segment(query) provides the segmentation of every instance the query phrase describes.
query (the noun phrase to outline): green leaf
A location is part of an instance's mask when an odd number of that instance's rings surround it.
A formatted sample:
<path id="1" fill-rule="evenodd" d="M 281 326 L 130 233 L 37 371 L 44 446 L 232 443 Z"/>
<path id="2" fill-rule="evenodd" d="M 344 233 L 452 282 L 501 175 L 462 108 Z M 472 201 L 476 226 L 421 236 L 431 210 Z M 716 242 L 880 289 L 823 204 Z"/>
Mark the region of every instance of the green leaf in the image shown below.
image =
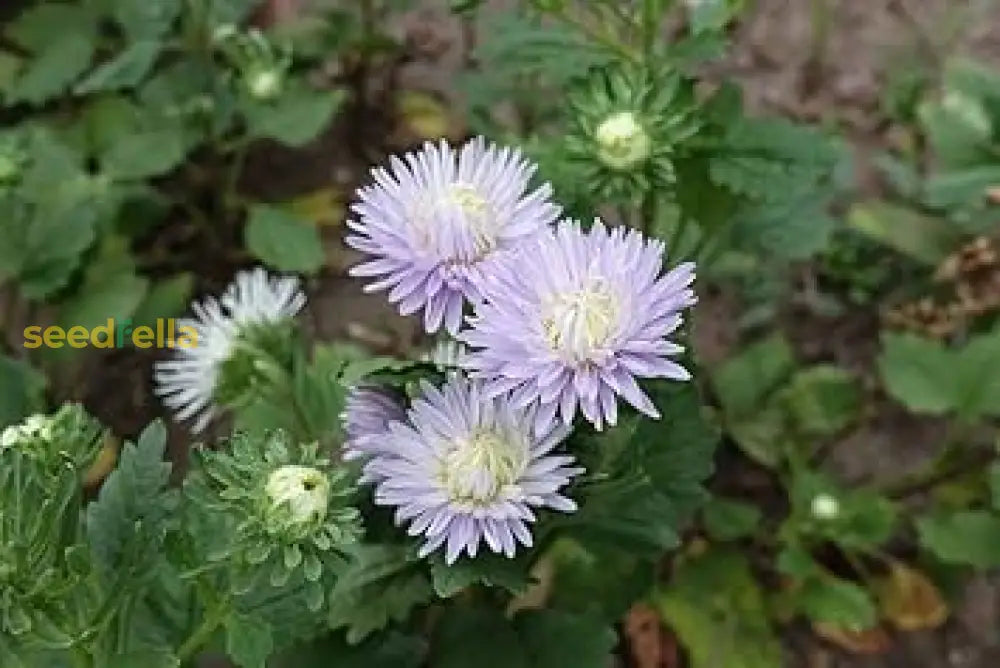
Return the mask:
<path id="1" fill-rule="evenodd" d="M 912 334 L 887 333 L 883 337 L 883 350 L 878 363 L 883 382 L 891 395 L 913 412 L 942 415 L 956 408 L 955 371 L 955 361 L 952 354 L 941 344 Z"/>
<path id="2" fill-rule="evenodd" d="M 813 622 L 830 624 L 838 627 L 856 631 L 862 631 L 874 627 L 877 622 L 877 610 L 871 595 L 864 589 L 855 583 L 829 576 L 830 577 L 816 577 L 806 580 L 798 594 L 798 603 L 803 613 Z"/>
<path id="3" fill-rule="evenodd" d="M 332 664 L 339 668 L 419 668 L 424 665 L 427 651 L 427 643 L 423 637 L 415 635 L 405 635 L 393 630 L 356 645 L 348 645 L 343 639 L 331 636 L 306 646 L 299 646 L 290 651 L 272 659 L 274 668 L 329 668 Z"/>
<path id="4" fill-rule="evenodd" d="M 246 245 L 252 254 L 269 265 L 282 271 L 315 272 L 323 265 L 324 257 L 321 238 L 316 226 L 283 209 L 265 205 L 254 205 L 251 209 L 246 231 Z"/>
<path id="5" fill-rule="evenodd" d="M 993 509 L 1000 511 L 1000 462 L 998 462 L 993 464 L 990 470 L 989 478 L 992 500 Z"/>
<path id="6" fill-rule="evenodd" d="M 43 406 L 43 393 L 46 382 L 45 376 L 23 361 L 0 355 L 0 429 L 19 421 L 30 414 L 41 410 Z"/>
<path id="7" fill-rule="evenodd" d="M 419 564 L 408 560 L 406 548 L 389 545 L 368 544 L 359 546 L 352 552 L 350 565 L 340 576 L 330 594 L 329 623 L 331 628 L 347 628 L 347 642 L 356 644 L 372 633 L 386 627 L 391 621 L 402 622 L 406 620 L 414 608 L 429 601 L 434 593 Z"/>
<path id="8" fill-rule="evenodd" d="M 758 414 L 727 425 L 728 431 L 741 451 L 753 460 L 766 467 L 773 468 L 780 464 L 789 448 L 796 446 L 790 440 L 785 412 L 775 405 L 763 407 Z"/>
<path id="9" fill-rule="evenodd" d="M 1000 166 L 989 165 L 949 171 L 929 177 L 925 183 L 924 201 L 927 205 L 933 208 L 947 209 L 982 202 L 988 189 L 1000 183 Z"/>
<path id="10" fill-rule="evenodd" d="M 167 650 L 139 650 L 109 657 L 105 668 L 179 668 L 181 664 L 179 659 L 171 652 Z"/>
<path id="11" fill-rule="evenodd" d="M 155 40 L 161 37 L 170 30 L 171 26 L 181 12 L 182 0 L 112 0 L 113 4 L 112 14 L 114 18 L 121 26 L 130 39 L 138 41 L 149 40 Z"/>
<path id="12" fill-rule="evenodd" d="M 163 175 L 173 170 L 183 162 L 190 147 L 184 136 L 182 129 L 178 126 L 142 131 L 123 137 L 109 148 L 101 157 L 102 168 L 109 177 L 118 180 L 135 180 L 146 179 Z"/>
<path id="13" fill-rule="evenodd" d="M 158 550 L 168 527 L 172 522 L 172 514 L 177 502 L 177 492 L 168 488 L 171 465 L 164 460 L 166 444 L 166 430 L 161 422 L 154 422 L 143 431 L 136 444 L 127 443 L 123 446 L 118 467 L 107 477 L 97 500 L 87 506 L 86 513 L 87 533 L 95 558 L 108 576 L 125 576 L 132 569 L 139 577 L 152 574 L 150 567 L 160 556 Z"/>
<path id="14" fill-rule="evenodd" d="M 140 41 L 132 44 L 112 59 L 100 65 L 74 87 L 74 94 L 85 95 L 103 91 L 113 91 L 125 88 L 132 88 L 141 82 L 151 70 L 160 51 L 160 44 L 154 41 Z"/>
<path id="15" fill-rule="evenodd" d="M 781 665 L 781 647 L 770 625 L 761 590 L 746 558 L 738 552 L 717 548 L 698 557 L 679 563 L 670 587 L 655 595 L 655 604 L 664 620 L 677 635 L 687 651 L 693 668 L 770 668 Z"/>
<path id="16" fill-rule="evenodd" d="M 576 612 L 599 616 L 607 622 L 615 623 L 624 617 L 635 601 L 645 597 L 654 584 L 656 571 L 655 562 L 620 549 L 616 544 L 585 547 L 578 542 L 568 538 L 559 538 L 546 555 L 555 570 L 549 606 Z"/>
<path id="17" fill-rule="evenodd" d="M 975 336 L 958 352 L 956 365 L 952 370 L 957 393 L 955 400 L 956 409 L 959 416 L 967 421 L 973 421 L 985 416 L 1000 416 L 1000 328 L 992 332 Z"/>
<path id="18" fill-rule="evenodd" d="M 699 2 L 690 4 L 690 28 L 693 33 L 698 34 L 709 31 L 717 31 L 723 29 L 734 17 L 742 7 L 742 0 L 700 0 Z"/>
<path id="19" fill-rule="evenodd" d="M 313 140 L 328 126 L 333 115 L 346 99 L 346 91 L 340 89 L 331 91 L 319 91 L 306 88 L 297 88 L 284 93 L 272 105 L 253 101 L 247 103 L 245 110 L 250 135 L 254 137 L 269 138 L 292 147 L 301 147 Z"/>
<path id="20" fill-rule="evenodd" d="M 194 276 L 190 273 L 182 273 L 158 281 L 154 283 L 134 312 L 132 318 L 135 327 L 144 326 L 155 327 L 157 320 L 175 317 L 184 312 L 189 304 L 194 285 Z"/>
<path id="21" fill-rule="evenodd" d="M 936 515 L 920 518 L 917 523 L 921 545 L 941 560 L 951 564 L 970 565 L 981 570 L 1000 567 L 1000 517 L 984 511 L 968 511 L 947 515 Z"/>
<path id="22" fill-rule="evenodd" d="M 708 533 L 714 540 L 723 541 L 732 541 L 752 535 L 758 526 L 762 518 L 762 512 L 757 506 L 743 502 L 724 499 L 720 497 L 712 497 L 703 510 L 704 525 Z"/>
<path id="23" fill-rule="evenodd" d="M 462 558 L 449 567 L 439 554 L 431 562 L 431 576 L 434 589 L 440 598 L 451 598 L 473 584 L 481 583 L 490 586 L 500 587 L 514 594 L 524 593 L 531 581 L 528 571 L 528 563 L 523 559 L 509 559 L 503 556 L 491 553 L 483 553 L 474 558 Z"/>
<path id="24" fill-rule="evenodd" d="M 936 266 L 957 246 L 961 238 L 961 232 L 943 218 L 930 216 L 908 208 L 879 201 L 870 201 L 854 205 L 848 213 L 847 222 L 849 226 L 877 242 L 893 249 L 914 260 L 932 266 Z"/>
<path id="25" fill-rule="evenodd" d="M 989 150 L 993 130 L 991 120 L 986 108 L 977 97 L 946 86 L 940 101 L 926 101 L 919 106 L 916 112 L 936 158 L 946 167 L 960 167 L 974 165 L 990 158 Z"/>
<path id="26" fill-rule="evenodd" d="M 782 402 L 799 434 L 816 437 L 832 436 L 856 421 L 860 413 L 862 398 L 855 378 L 847 371 L 832 365 L 817 365 L 797 372 L 787 387 L 782 390 Z"/>
<path id="27" fill-rule="evenodd" d="M 226 654 L 241 668 L 266 668 L 268 657 L 274 652 L 274 645 L 270 626 L 258 619 L 250 616 L 234 613 L 228 616 L 224 623 L 226 638 L 225 642 Z"/>
<path id="28" fill-rule="evenodd" d="M 80 286 L 72 296 L 59 304 L 57 324 L 65 330 L 78 326 L 91 330 L 99 326 L 107 327 L 110 320 L 113 328 L 118 323 L 124 323 L 131 316 L 146 294 L 148 279 L 136 276 L 134 262 L 128 254 L 127 243 L 123 239 L 107 235 L 94 262 L 88 266 Z M 127 341 L 113 340 L 111 346 L 126 345 Z M 68 353 L 73 349 L 65 346 L 60 350 Z"/>
<path id="29" fill-rule="evenodd" d="M 728 419 L 738 419 L 754 415 L 762 406 L 766 398 L 785 380 L 790 376 L 795 366 L 792 349 L 784 338 L 779 335 L 774 335 L 746 347 L 735 356 L 728 359 L 712 374 L 713 388 L 720 401 Z"/>
<path id="30" fill-rule="evenodd" d="M 462 609 L 450 607 L 435 627 L 435 634 L 432 640 L 430 665 L 436 668 L 468 668 L 473 656 L 477 668 L 532 668 L 528 656 L 515 630 L 499 611 L 475 608 L 471 609 Z"/>
<path id="31" fill-rule="evenodd" d="M 520 613 L 514 618 L 514 624 L 527 657 L 526 665 L 536 668 L 547 668 L 561 666 L 577 668 L 607 668 L 613 661 L 612 651 L 617 643 L 617 635 L 612 627 L 593 619 L 555 610 L 534 610 Z"/>
<path id="32" fill-rule="evenodd" d="M 53 35 L 66 36 L 76 34 L 91 37 L 96 34 L 97 18 L 88 8 L 74 4 L 45 2 L 33 4 L 18 15 L 4 31 L 4 36 L 22 48 L 35 53 L 42 51 L 53 42 Z"/>
<path id="33" fill-rule="evenodd" d="M 24 102 L 37 105 L 48 101 L 64 92 L 90 65 L 96 46 L 92 37 L 75 30 L 62 33 L 60 39 L 50 39 L 44 49 L 23 70 L 18 78 L 8 89 L 7 99 L 9 103 Z"/>

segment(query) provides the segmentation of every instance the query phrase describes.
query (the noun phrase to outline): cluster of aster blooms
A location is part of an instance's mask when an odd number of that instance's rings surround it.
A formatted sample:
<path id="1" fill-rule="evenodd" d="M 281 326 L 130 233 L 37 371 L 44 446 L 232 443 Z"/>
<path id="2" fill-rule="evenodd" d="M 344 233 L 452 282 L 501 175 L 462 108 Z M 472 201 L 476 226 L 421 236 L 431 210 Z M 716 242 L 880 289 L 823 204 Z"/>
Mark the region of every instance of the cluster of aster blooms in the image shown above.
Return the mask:
<path id="1" fill-rule="evenodd" d="M 583 470 L 565 444 L 579 415 L 597 429 L 617 424 L 620 399 L 654 419 L 659 413 L 636 379 L 647 378 L 689 379 L 688 371 L 671 359 L 683 350 L 667 338 L 681 327 L 683 310 L 695 303 L 692 263 L 663 270 L 664 244 L 626 228 L 562 220 L 549 184 L 531 188 L 535 168 L 516 149 L 496 147 L 477 137 L 459 148 L 430 144 L 372 171 L 372 183 L 359 190 L 347 244 L 369 256 L 350 273 L 371 280 L 365 291 L 385 290 L 402 315 L 421 313 L 426 332 L 447 337 L 447 380 L 439 387 L 423 380 L 414 399 L 373 384 L 352 388 L 345 412 L 345 458 L 362 462 L 361 482 L 373 486 L 375 504 L 394 507 L 396 522 L 423 539 L 421 555 L 443 549 L 447 563 L 485 548 L 512 557 L 520 545 L 532 546 L 531 526 L 541 508 L 570 513 L 577 508 L 566 489 Z M 179 358 L 161 363 L 157 376 L 160 392 L 182 418 L 192 418 L 204 428 L 217 403 L 221 371 L 261 325 L 289 321 L 305 304 L 294 279 L 270 277 L 260 270 L 240 275 L 219 302 L 211 299 L 195 308 L 200 347 L 178 351 Z"/>

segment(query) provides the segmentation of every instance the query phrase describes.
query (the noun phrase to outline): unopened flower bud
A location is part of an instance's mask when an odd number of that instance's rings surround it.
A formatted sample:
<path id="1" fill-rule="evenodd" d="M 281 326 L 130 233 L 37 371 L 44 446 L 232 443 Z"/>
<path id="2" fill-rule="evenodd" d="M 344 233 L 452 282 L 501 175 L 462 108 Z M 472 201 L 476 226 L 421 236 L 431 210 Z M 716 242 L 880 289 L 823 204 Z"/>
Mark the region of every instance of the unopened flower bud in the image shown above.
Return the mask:
<path id="1" fill-rule="evenodd" d="M 811 513 L 813 517 L 819 520 L 832 520 L 837 518 L 840 512 L 840 505 L 837 499 L 830 494 L 822 493 L 814 497 L 811 503 Z"/>
<path id="2" fill-rule="evenodd" d="M 329 481 L 322 471 L 312 467 L 297 465 L 284 465 L 271 473 L 266 484 L 265 490 L 273 510 L 289 522 L 298 526 L 321 523 L 326 517 L 330 488 Z"/>
<path id="3" fill-rule="evenodd" d="M 632 111 L 624 111 L 612 114 L 597 126 L 595 136 L 598 147 L 598 157 L 605 164 L 614 169 L 624 170 L 632 168 L 646 160 L 651 154 L 651 138 Z"/>
<path id="4" fill-rule="evenodd" d="M 271 100 L 277 97 L 281 93 L 283 86 L 283 76 L 281 71 L 276 68 L 267 68 L 250 71 L 246 77 L 246 85 L 251 95 L 255 98 L 261 100 Z"/>

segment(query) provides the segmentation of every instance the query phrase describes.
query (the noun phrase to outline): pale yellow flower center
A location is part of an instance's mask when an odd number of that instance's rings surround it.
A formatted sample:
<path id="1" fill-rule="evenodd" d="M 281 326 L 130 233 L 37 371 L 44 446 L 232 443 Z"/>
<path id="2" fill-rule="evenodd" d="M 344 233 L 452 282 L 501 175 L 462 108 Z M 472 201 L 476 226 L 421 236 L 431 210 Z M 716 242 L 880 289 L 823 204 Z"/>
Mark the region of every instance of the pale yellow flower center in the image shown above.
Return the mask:
<path id="1" fill-rule="evenodd" d="M 620 316 L 620 303 L 604 281 L 597 280 L 582 290 L 556 296 L 543 310 L 542 328 L 549 348 L 570 361 L 579 362 L 592 359 L 596 353 L 605 346 L 618 327 Z"/>
<path id="2" fill-rule="evenodd" d="M 472 186 L 461 184 L 452 184 L 443 191 L 425 198 L 417 204 L 412 213 L 412 218 L 418 237 L 426 247 L 432 248 L 456 260 L 467 261 L 478 259 L 496 248 L 498 240 L 497 234 L 499 225 L 487 199 Z M 451 245 L 457 239 L 468 241 L 468 247 L 462 251 L 456 251 Z"/>
<path id="3" fill-rule="evenodd" d="M 490 430 L 483 430 L 474 433 L 467 439 L 454 442 L 453 448 L 444 456 L 440 478 L 451 501 L 473 505 L 487 505 L 497 500 L 507 486 L 517 483 L 527 464 L 527 445 L 519 440 L 511 441 L 506 435 Z"/>

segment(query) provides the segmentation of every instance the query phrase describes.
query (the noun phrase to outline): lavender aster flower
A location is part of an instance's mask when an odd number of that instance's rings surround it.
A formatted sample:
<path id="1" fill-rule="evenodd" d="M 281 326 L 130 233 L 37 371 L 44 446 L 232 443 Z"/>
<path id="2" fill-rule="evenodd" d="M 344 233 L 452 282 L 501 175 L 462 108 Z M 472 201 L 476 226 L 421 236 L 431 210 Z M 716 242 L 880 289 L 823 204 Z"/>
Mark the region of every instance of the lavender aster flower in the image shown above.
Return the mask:
<path id="1" fill-rule="evenodd" d="M 346 434 L 345 447 L 343 458 L 349 461 L 369 456 L 382 450 L 391 422 L 406 420 L 406 414 L 401 396 L 389 389 L 365 386 L 353 387 L 347 397 L 344 413 L 341 416 Z"/>
<path id="2" fill-rule="evenodd" d="M 361 219 L 347 223 L 356 234 L 346 237 L 347 244 L 374 257 L 350 270 L 353 276 L 378 278 L 365 287 L 367 291 L 389 289 L 388 298 L 404 316 L 424 309 L 424 328 L 433 333 L 443 325 L 454 335 L 460 326 L 464 299 L 476 300 L 481 297 L 480 286 L 499 255 L 547 229 L 558 217 L 560 208 L 548 201 L 552 188 L 547 184 L 528 194 L 528 182 L 535 170 L 515 149 L 488 146 L 480 136 L 455 151 L 442 141 L 438 146 L 427 143 L 421 151 L 390 159 L 391 170 L 373 169 L 374 184 L 358 190 L 359 201 L 352 209 Z"/>
<path id="3" fill-rule="evenodd" d="M 228 380 L 222 372 L 227 365 L 235 367 L 253 367 L 243 348 L 249 339 L 266 348 L 271 331 L 291 321 L 305 304 L 306 300 L 296 277 L 273 277 L 260 267 L 253 270 L 239 272 L 218 301 L 213 296 L 192 304 L 195 319 L 180 319 L 177 330 L 195 332 L 191 345 L 174 347 L 172 359 L 156 362 L 154 371 L 155 391 L 167 406 L 175 411 L 178 420 L 194 419 L 193 431 L 201 432 L 214 416 L 221 396 L 232 393 L 234 388 L 224 386 Z"/>
<path id="4" fill-rule="evenodd" d="M 544 423 L 559 412 L 564 423 L 570 424 L 578 408 L 597 429 L 616 423 L 618 395 L 650 417 L 660 417 L 655 406 L 636 383 L 636 377 L 661 377 L 686 381 L 691 375 L 681 366 L 667 358 L 684 350 L 666 339 L 682 322 L 681 310 L 694 304 L 694 264 L 683 264 L 661 276 L 664 247 L 660 241 L 644 239 L 640 233 L 619 228 L 608 230 L 598 219 L 587 233 L 574 221 L 563 221 L 554 232 L 528 245 L 496 271 L 485 301 L 469 321 L 473 328 L 459 336 L 474 349 L 467 360 L 473 376 L 486 379 L 485 392 L 492 397 L 512 391 L 512 406 L 539 405 L 536 417 Z"/>
<path id="5" fill-rule="evenodd" d="M 547 508 L 572 513 L 577 505 L 559 492 L 573 477 L 583 472 L 569 455 L 552 454 L 571 429 L 552 420 L 547 423 L 534 418 L 535 408 L 516 408 L 507 397 L 486 398 L 478 384 L 456 375 L 438 390 L 424 380 L 422 398 L 415 400 L 408 414 L 408 423 L 391 422 L 384 451 L 377 453 L 366 466 L 366 472 L 377 480 L 375 504 L 395 506 L 397 524 L 409 522 L 408 534 L 425 536 L 420 552 L 422 557 L 444 547 L 446 563 L 453 564 L 463 551 L 474 558 L 482 541 L 493 551 L 513 558 L 518 544 L 533 545 L 528 525 L 536 519 L 533 508 Z"/>

